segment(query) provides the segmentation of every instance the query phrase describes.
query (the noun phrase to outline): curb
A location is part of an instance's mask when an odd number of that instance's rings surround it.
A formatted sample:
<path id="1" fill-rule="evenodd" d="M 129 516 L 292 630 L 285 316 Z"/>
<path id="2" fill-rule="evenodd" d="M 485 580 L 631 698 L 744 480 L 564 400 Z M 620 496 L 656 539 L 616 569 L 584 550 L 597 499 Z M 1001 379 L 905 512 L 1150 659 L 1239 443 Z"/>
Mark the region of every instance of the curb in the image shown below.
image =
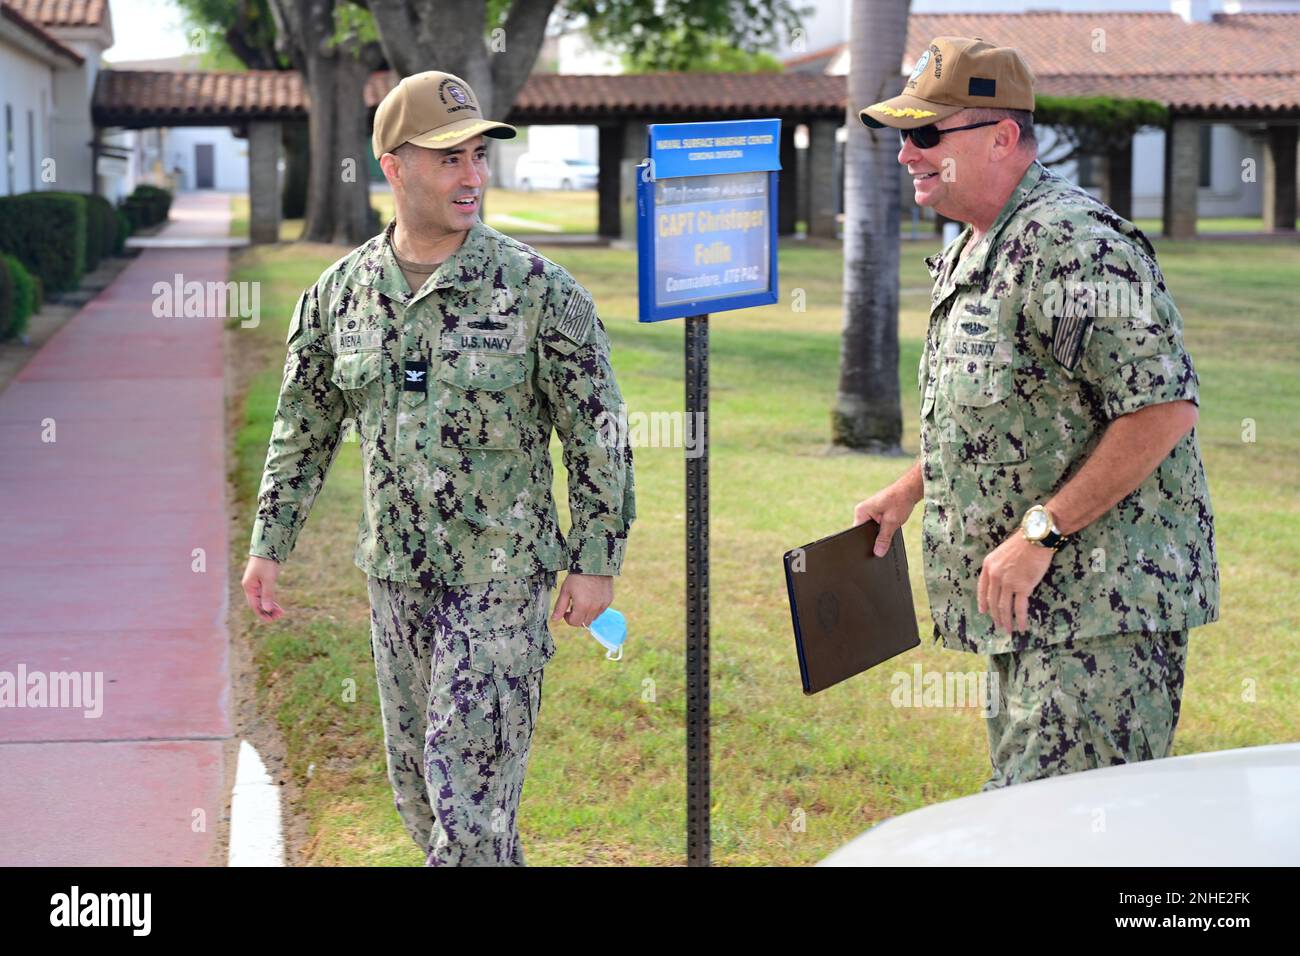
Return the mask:
<path id="1" fill-rule="evenodd" d="M 255 748 L 246 740 L 241 740 L 232 799 L 228 866 L 284 866 L 284 845 L 282 829 L 279 787 L 272 780 Z"/>

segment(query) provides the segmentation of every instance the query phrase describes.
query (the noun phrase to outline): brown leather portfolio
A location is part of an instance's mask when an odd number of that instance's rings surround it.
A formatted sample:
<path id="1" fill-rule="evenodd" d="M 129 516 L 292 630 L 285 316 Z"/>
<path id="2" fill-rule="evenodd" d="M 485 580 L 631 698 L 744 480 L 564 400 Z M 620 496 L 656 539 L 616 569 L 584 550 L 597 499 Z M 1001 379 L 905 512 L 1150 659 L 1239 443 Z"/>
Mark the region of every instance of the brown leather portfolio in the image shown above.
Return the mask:
<path id="1" fill-rule="evenodd" d="M 814 694 L 920 644 L 902 532 L 896 531 L 887 554 L 879 558 L 872 553 L 879 527 L 875 521 L 869 522 L 785 553 L 784 561 L 795 639 L 804 693 Z"/>

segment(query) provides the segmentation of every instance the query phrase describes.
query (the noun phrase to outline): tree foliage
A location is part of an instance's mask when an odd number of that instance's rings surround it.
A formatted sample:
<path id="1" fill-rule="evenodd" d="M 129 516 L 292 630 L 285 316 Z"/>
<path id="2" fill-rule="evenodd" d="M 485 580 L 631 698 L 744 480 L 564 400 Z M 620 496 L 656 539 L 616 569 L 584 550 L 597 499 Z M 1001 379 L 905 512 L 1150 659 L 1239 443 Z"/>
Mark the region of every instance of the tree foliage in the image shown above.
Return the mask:
<path id="1" fill-rule="evenodd" d="M 349 51 L 355 56 L 355 51 L 369 42 L 379 44 L 379 36 L 371 12 L 363 6 L 350 2 L 337 4 L 334 11 L 334 33 L 327 42 L 327 46 L 332 49 L 343 49 Z"/>
<path id="2" fill-rule="evenodd" d="M 276 49 L 276 27 L 267 0 L 176 0 L 188 30 L 205 30 L 206 48 L 202 62 L 206 69 L 237 70 L 241 69 L 282 70 L 291 68 L 290 60 Z"/>
<path id="3" fill-rule="evenodd" d="M 680 68 L 683 72 L 702 73 L 773 73 L 782 72 L 784 68 L 780 60 L 771 54 L 763 51 L 748 51 L 736 47 L 726 40 L 720 38 L 713 41 L 699 56 Z M 655 72 L 667 68 L 661 66 L 652 59 L 640 59 L 629 52 L 622 56 L 622 65 L 626 73 L 642 73 Z"/>
<path id="4" fill-rule="evenodd" d="M 1059 97 L 1039 95 L 1035 97 L 1034 125 L 1054 127 L 1057 139 L 1047 154 L 1039 157 L 1045 165 L 1058 165 L 1086 155 L 1104 155 L 1123 148 L 1137 131 L 1150 127 L 1165 127 L 1170 113 L 1165 105 L 1154 101 L 1103 96 Z"/>
<path id="5" fill-rule="evenodd" d="M 562 8 L 565 25 L 585 27 L 595 44 L 623 50 L 627 62 L 637 71 L 698 71 L 705 62 L 728 62 L 720 54 L 719 45 L 754 54 L 789 39 L 811 8 L 794 6 L 789 0 L 566 0 Z"/>

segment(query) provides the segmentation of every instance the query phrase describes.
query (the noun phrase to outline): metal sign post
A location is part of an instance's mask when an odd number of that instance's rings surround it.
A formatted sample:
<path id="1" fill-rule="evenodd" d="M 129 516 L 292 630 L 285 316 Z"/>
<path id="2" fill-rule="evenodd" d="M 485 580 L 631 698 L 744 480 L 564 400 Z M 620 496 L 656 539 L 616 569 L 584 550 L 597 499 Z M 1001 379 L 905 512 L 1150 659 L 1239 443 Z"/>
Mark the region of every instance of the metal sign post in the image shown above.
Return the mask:
<path id="1" fill-rule="evenodd" d="M 686 455 L 686 729 L 687 751 L 687 849 L 689 866 L 709 866 L 711 855 L 710 826 L 710 744 L 709 625 L 709 560 L 708 545 L 709 509 L 708 456 L 708 315 L 686 317 L 685 342 L 685 401 L 687 421 L 693 423 L 694 455 Z"/>
<path id="2" fill-rule="evenodd" d="M 690 866 L 709 866 L 711 854 L 710 825 L 708 367 L 708 314 L 777 302 L 776 194 L 781 121 L 769 119 L 713 123 L 657 124 L 649 126 L 649 161 L 642 165 L 637 191 L 639 303 L 641 322 L 685 317 L 685 434 L 693 439 L 686 453 L 686 621 L 687 861 Z"/>

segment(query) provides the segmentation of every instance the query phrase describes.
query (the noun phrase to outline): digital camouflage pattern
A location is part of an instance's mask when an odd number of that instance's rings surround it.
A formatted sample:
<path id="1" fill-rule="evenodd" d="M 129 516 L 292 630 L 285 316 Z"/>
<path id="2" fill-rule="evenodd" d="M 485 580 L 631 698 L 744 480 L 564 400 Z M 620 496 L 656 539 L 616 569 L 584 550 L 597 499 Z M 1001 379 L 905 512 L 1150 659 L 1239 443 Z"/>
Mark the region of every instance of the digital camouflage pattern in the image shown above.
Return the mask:
<path id="1" fill-rule="evenodd" d="M 1198 380 L 1182 340 L 1182 319 L 1170 297 L 1146 236 L 1099 201 L 1034 162 L 988 233 L 964 258 L 958 258 L 971 228 L 927 263 L 935 280 L 929 327 L 920 366 L 924 570 L 936 634 L 947 647 L 991 654 L 1048 646 L 1062 641 L 1124 632 L 1182 630 L 1218 619 L 1219 583 L 1210 498 L 1195 429 L 1184 436 L 1162 463 L 1136 490 L 1066 542 L 1029 598 L 1030 630 L 1008 636 L 978 609 L 978 577 L 984 557 L 1015 532 L 1029 507 L 1046 502 L 1083 464 L 1111 420 L 1151 404 L 1198 397 Z"/>
<path id="2" fill-rule="evenodd" d="M 604 575 L 618 574 L 635 511 L 632 456 L 629 444 L 602 440 L 602 415 L 616 417 L 623 401 L 610 366 L 608 337 L 588 294 L 563 268 L 479 221 L 459 248 L 412 294 L 395 260 L 386 230 L 332 265 L 299 299 L 289 330 L 287 359 L 260 492 L 250 553 L 280 561 L 287 559 L 337 452 L 347 417 L 355 421 L 360 437 L 365 489 L 354 563 L 369 575 L 427 587 L 523 576 L 545 569 Z M 572 522 L 567 542 L 560 529 L 552 493 L 551 428 L 562 440 Z"/>
<path id="3" fill-rule="evenodd" d="M 546 622 L 555 572 L 542 572 L 531 577 L 425 589 L 369 576 L 372 644 L 386 741 L 388 774 L 397 810 L 409 834 L 426 854 L 426 865 L 524 865 L 524 857 L 516 823 L 534 728 L 540 710 L 543 669 L 556 650 Z"/>
<path id="4" fill-rule="evenodd" d="M 1066 641 L 1043 648 L 989 655 L 990 684 L 998 689 L 996 705 L 986 722 L 993 773 L 982 789 L 986 791 L 1060 774 L 1170 756 L 1180 711 L 1188 644 L 1186 629 L 1153 633 L 1124 633 Z"/>

